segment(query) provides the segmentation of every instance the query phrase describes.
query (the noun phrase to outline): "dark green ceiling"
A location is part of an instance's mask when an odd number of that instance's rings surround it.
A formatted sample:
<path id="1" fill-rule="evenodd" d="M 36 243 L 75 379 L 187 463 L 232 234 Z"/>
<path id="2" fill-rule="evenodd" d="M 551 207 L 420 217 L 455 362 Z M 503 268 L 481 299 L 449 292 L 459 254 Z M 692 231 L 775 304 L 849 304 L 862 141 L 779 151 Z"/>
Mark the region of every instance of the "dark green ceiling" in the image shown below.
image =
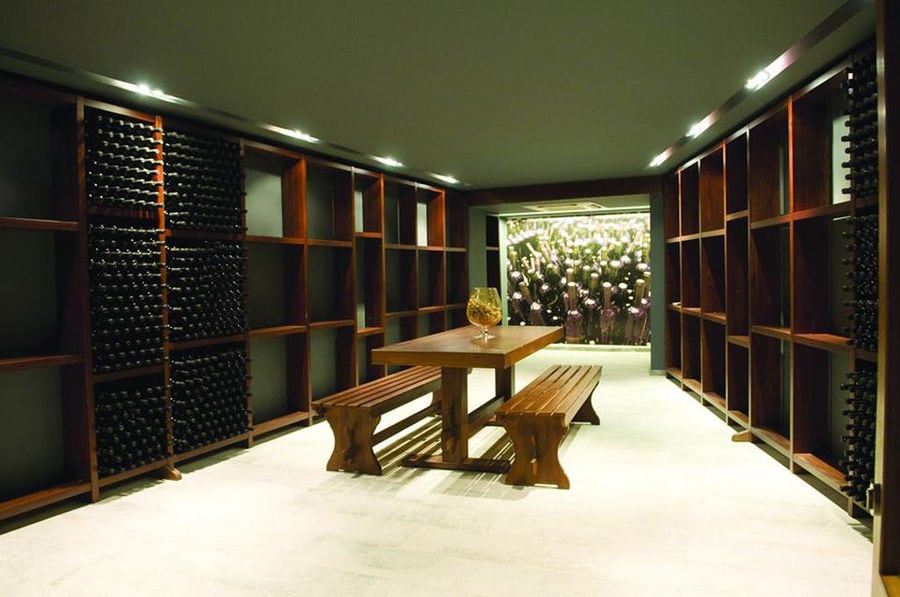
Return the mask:
<path id="1" fill-rule="evenodd" d="M 842 0 L 514 1 L 267 1 L 113 0 L 65 1 L 5 0 L 0 28 L 0 47 L 81 70 L 133 82 L 145 81 L 179 97 L 252 120 L 304 131 L 332 144 L 367 154 L 394 156 L 416 172 L 450 173 L 473 188 L 644 175 L 671 168 L 824 64 L 875 32 L 870 6 L 759 94 L 655 171 L 646 169 L 651 158 L 684 135 L 687 128 L 743 87 L 744 82 L 843 4 Z M 90 87 L 75 76 L 7 56 L 0 58 L 0 68 Z"/>

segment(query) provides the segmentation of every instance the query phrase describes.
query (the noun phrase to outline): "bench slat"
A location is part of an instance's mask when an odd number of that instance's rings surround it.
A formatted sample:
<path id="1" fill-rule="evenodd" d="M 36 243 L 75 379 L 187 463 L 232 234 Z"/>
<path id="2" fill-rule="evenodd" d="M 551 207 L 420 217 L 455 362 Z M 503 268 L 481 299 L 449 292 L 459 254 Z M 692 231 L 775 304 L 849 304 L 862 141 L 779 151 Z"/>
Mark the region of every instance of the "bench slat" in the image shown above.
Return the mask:
<path id="1" fill-rule="evenodd" d="M 433 367 L 417 366 L 347 389 L 318 400 L 314 401 L 313 405 L 319 410 L 332 406 L 353 406 L 363 408 L 370 408 L 377 405 L 382 401 L 390 399 L 392 396 L 409 388 L 416 387 L 428 384 L 435 380 L 440 380 L 440 367 Z"/>
<path id="2" fill-rule="evenodd" d="M 585 394 L 591 392 L 598 381 L 603 367 L 597 366 L 567 366 L 561 365 L 550 368 L 520 391 L 516 396 L 501 407 L 498 413 L 503 414 L 515 413 L 542 416 L 562 416 L 569 418 L 584 403 Z"/>

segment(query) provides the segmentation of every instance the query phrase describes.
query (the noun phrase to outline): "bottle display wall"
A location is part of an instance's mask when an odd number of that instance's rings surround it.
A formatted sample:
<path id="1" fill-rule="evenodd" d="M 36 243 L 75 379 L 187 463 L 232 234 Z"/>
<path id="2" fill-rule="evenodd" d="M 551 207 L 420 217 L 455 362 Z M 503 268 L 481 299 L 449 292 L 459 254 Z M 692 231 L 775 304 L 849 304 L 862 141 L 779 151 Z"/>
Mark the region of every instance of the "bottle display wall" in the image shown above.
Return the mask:
<path id="1" fill-rule="evenodd" d="M 812 475 L 843 499 L 849 513 L 860 516 L 866 512 L 866 491 L 873 474 L 878 311 L 877 140 L 874 52 L 864 51 L 835 66 L 702 155 L 681 166 L 666 183 L 666 339 L 667 373 L 737 430 L 734 440 L 764 443 L 785 458 L 794 473 Z"/>
<path id="2" fill-rule="evenodd" d="M 10 192 L 0 195 L 0 246 L 17 289 L 0 319 L 0 416 L 12 422 L 0 436 L 0 520 L 75 497 L 97 500 L 103 488 L 148 472 L 177 480 L 178 463 L 226 447 L 250 447 L 255 437 L 286 427 L 312 423 L 310 400 L 387 374 L 387 367 L 371 364 L 369 351 L 388 342 L 465 324 L 466 274 L 465 207 L 447 205 L 443 189 L 244 139 L 218 129 L 138 111 L 17 81 L 0 84 L 0 117 L 15 152 L 0 153 L 0 171 Z"/>
<path id="3" fill-rule="evenodd" d="M 514 219 L 507 220 L 508 244 L 508 325 L 563 325 L 567 328 L 564 342 L 578 344 L 613 344 L 644 345 L 649 341 L 650 277 L 650 250 L 649 213 L 636 214 Z"/>

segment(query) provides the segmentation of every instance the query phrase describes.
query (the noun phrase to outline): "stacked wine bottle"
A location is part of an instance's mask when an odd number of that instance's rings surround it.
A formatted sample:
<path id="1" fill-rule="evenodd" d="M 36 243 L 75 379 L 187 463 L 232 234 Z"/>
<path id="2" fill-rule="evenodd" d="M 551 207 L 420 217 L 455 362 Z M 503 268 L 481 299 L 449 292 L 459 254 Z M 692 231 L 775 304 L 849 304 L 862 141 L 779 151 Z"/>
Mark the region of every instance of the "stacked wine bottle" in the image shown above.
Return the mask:
<path id="1" fill-rule="evenodd" d="M 853 309 L 850 314 L 853 324 L 851 330 L 853 342 L 859 349 L 874 352 L 878 350 L 878 310 L 879 306 L 878 287 L 878 215 L 862 215 L 850 218 L 851 229 L 843 233 L 853 241 L 847 247 L 853 251 L 852 261 L 853 269 L 847 274 L 852 283 L 845 288 L 852 293 L 853 299 L 845 304 Z"/>
<path id="2" fill-rule="evenodd" d="M 165 389 L 161 384 L 152 384 L 145 382 L 138 382 L 99 385 L 94 398 L 95 406 L 96 440 L 99 477 L 106 477 L 165 459 L 167 455 L 167 419 Z"/>
<path id="3" fill-rule="evenodd" d="M 158 203 L 158 192 L 161 186 L 157 167 L 161 163 L 159 147 L 158 130 L 152 124 L 95 110 L 85 110 L 85 164 L 87 201 L 90 205 L 134 209 L 145 209 L 156 208 Z"/>
<path id="4" fill-rule="evenodd" d="M 246 357 L 243 345 L 232 346 L 176 352 L 171 358 L 171 388 L 174 449 L 176 453 L 183 453 L 245 433 L 248 428 Z"/>
<path id="5" fill-rule="evenodd" d="M 846 93 L 849 134 L 841 139 L 849 144 L 847 150 L 850 159 L 841 165 L 851 171 L 846 176 L 851 186 L 847 189 L 857 200 L 878 196 L 878 151 L 877 78 L 875 58 L 874 54 L 869 54 L 853 62 L 850 68 Z"/>
<path id="6" fill-rule="evenodd" d="M 246 329 L 245 290 L 245 255 L 241 243 L 224 241 L 202 240 L 198 241 L 173 241 L 167 249 L 168 294 L 170 339 L 175 342 L 243 333 Z"/>
<path id="7" fill-rule="evenodd" d="M 849 420 L 846 428 L 848 433 L 843 437 L 845 448 L 841 465 L 845 472 L 846 483 L 842 490 L 851 497 L 861 502 L 865 502 L 866 491 L 874 477 L 874 444 L 876 413 L 877 380 L 874 366 L 859 367 L 855 372 L 847 374 L 850 381 L 841 388 L 853 393 L 848 400 L 849 408 L 844 411 Z"/>
<path id="8" fill-rule="evenodd" d="M 225 233 L 240 233 L 244 232 L 243 181 L 240 144 L 221 140 L 205 138 L 181 132 L 167 130 L 164 137 L 166 182 L 165 189 L 166 216 L 169 227 Z"/>
<path id="9" fill-rule="evenodd" d="M 125 226 L 91 223 L 88 228 L 91 329 L 94 372 L 101 373 L 155 365 L 163 362 L 163 306 L 160 255 L 160 248 L 157 229 L 135 224 Z"/>

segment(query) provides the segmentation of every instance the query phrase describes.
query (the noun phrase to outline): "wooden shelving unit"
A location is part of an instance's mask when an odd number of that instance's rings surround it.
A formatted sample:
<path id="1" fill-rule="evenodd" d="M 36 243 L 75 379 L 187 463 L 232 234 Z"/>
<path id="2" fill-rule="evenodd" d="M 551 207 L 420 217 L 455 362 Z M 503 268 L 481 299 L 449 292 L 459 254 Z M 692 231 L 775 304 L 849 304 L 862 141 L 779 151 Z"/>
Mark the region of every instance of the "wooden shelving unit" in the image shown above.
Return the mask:
<path id="1" fill-rule="evenodd" d="M 763 442 L 786 458 L 792 471 L 811 474 L 844 497 L 849 513 L 862 513 L 860 501 L 846 491 L 843 438 L 848 434 L 846 375 L 877 356 L 853 346 L 847 288 L 853 246 L 844 234 L 847 219 L 862 213 L 877 213 L 877 203 L 843 193 L 848 130 L 845 124 L 847 70 L 852 58 L 846 59 L 738 131 L 677 169 L 665 182 L 666 364 L 668 375 L 739 431 L 735 439 Z"/>
<path id="2" fill-rule="evenodd" d="M 311 400 L 387 374 L 387 367 L 370 363 L 371 348 L 464 324 L 468 294 L 466 205 L 448 201 L 443 189 L 245 139 L 228 132 L 17 82 L 0 84 L 0 118 L 7 146 L 17 150 L 2 153 L 6 191 L 0 199 L 0 257 L 7 273 L 0 348 L 0 416 L 8 423 L 0 436 L 0 520 L 77 496 L 96 501 L 101 489 L 149 472 L 176 480 L 178 463 L 231 445 L 250 447 L 255 437 L 290 426 L 312 424 Z M 126 360 L 105 370 L 96 369 L 98 341 L 91 331 L 103 321 L 90 289 L 91 226 L 148 230 L 158 248 L 152 271 L 164 314 L 147 328 L 159 338 L 160 361 Z M 241 273 L 234 281 L 234 298 L 243 316 L 238 326 L 223 333 L 184 334 L 175 331 L 186 310 L 197 309 L 179 298 L 177 284 L 203 272 L 191 272 L 182 255 L 221 245 L 240 252 Z M 120 417 L 116 399 L 149 402 L 146 411 L 155 417 L 144 432 L 164 441 L 155 451 L 120 454 L 109 444 L 108 417 Z M 190 202 L 191 176 L 195 168 L 232 168 L 234 173 L 201 184 L 230 184 L 233 207 L 205 207 L 211 214 L 232 214 L 227 226 Z M 204 359 L 238 359 L 228 382 L 222 382 L 185 410 L 184 383 Z M 108 145 L 123 155 L 134 151 L 139 158 L 99 155 L 96 143 L 109 125 L 141 130 L 147 150 Z M 113 179 L 122 163 L 146 178 L 140 203 L 106 203 Z M 201 420 L 214 416 L 230 418 L 223 435 L 185 439 L 187 412 Z M 168 169 L 179 152 L 190 157 Z M 215 318 L 216 313 L 193 313 L 200 318 Z M 199 209 L 197 220 L 184 212 Z"/>

